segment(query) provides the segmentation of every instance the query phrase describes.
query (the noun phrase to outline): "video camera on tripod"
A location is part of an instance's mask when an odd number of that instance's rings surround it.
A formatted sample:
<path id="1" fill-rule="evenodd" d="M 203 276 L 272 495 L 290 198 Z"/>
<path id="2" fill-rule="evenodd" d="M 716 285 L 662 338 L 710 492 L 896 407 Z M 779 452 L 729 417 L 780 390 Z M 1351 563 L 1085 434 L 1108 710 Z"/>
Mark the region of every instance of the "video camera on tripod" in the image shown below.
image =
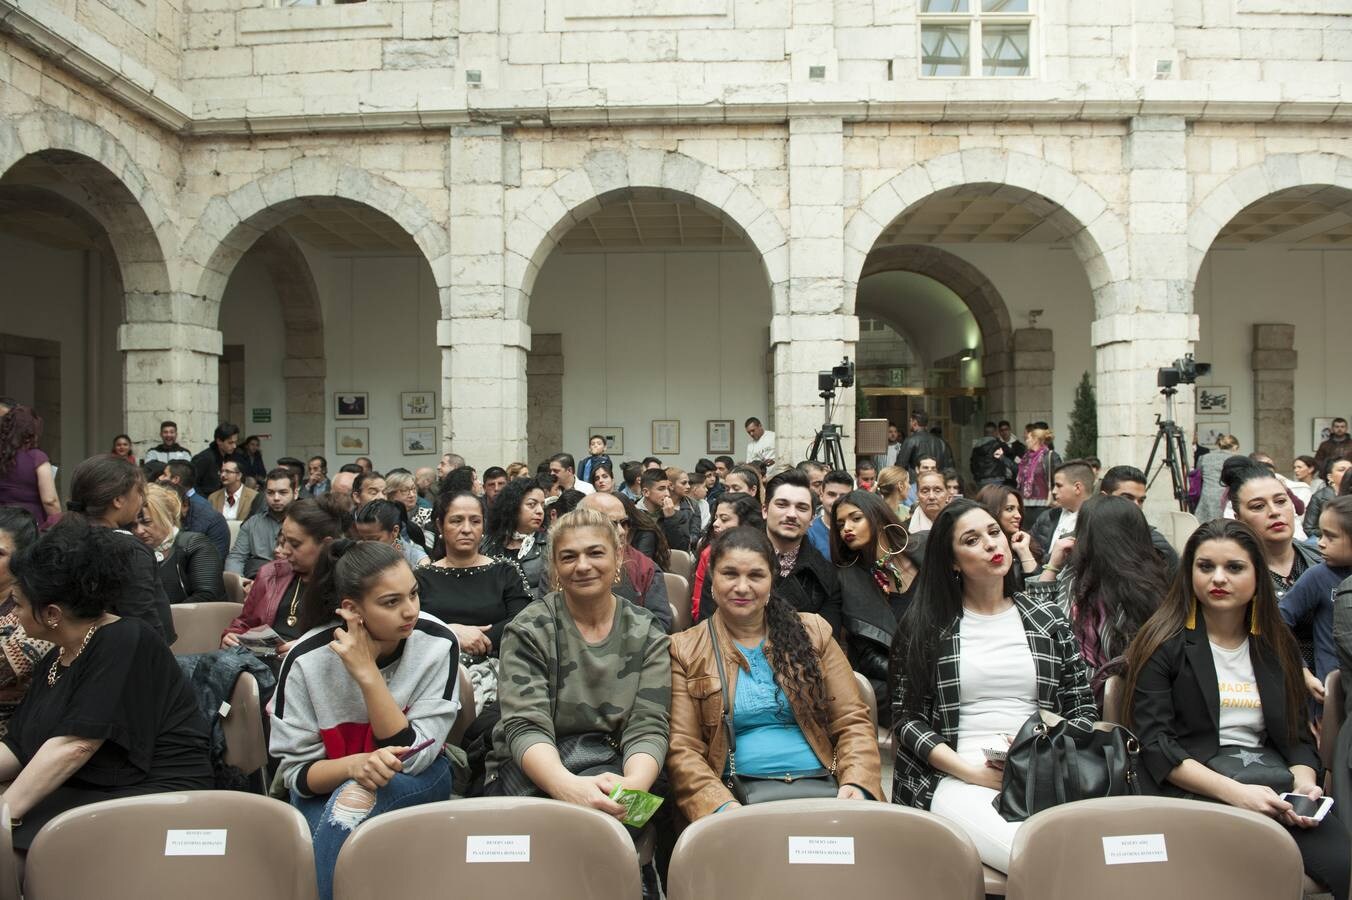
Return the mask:
<path id="1" fill-rule="evenodd" d="M 834 411 L 833 402 L 838 388 L 852 387 L 855 382 L 855 364 L 847 357 L 842 358 L 842 363 L 829 370 L 823 370 L 818 372 L 818 391 L 825 404 L 825 417 L 823 427 L 816 433 L 807 458 L 826 463 L 833 470 L 848 471 L 841 442 L 841 426 L 832 422 Z"/>
<path id="2" fill-rule="evenodd" d="M 1162 443 L 1165 456 L 1160 466 L 1169 470 L 1175 499 L 1182 511 L 1188 512 L 1188 490 L 1186 473 L 1188 466 L 1187 438 L 1174 419 L 1174 399 L 1180 384 L 1189 385 L 1195 384 L 1198 377 L 1209 374 L 1212 367 L 1210 363 L 1197 362 L 1190 353 L 1174 361 L 1171 366 L 1157 369 L 1157 384 L 1165 400 L 1165 413 L 1156 415 L 1157 433 L 1144 471 L 1153 483 L 1153 477 L 1150 473 Z"/>

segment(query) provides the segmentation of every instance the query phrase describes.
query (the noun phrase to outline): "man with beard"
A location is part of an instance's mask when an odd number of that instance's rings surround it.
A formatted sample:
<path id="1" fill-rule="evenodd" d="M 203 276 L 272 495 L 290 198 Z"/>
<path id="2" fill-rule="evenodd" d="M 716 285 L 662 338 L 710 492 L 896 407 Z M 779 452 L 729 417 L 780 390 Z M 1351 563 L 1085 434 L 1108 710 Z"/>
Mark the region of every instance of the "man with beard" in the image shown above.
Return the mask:
<path id="1" fill-rule="evenodd" d="M 799 611 L 821 615 L 836 632 L 841 626 L 842 601 L 839 580 L 832 563 L 818 552 L 805 537 L 814 517 L 810 483 L 806 475 L 794 468 L 776 475 L 767 482 L 764 513 L 767 533 L 774 548 L 779 566 L 774 578 L 775 590 Z M 711 596 L 708 600 L 710 610 L 714 606 Z"/>

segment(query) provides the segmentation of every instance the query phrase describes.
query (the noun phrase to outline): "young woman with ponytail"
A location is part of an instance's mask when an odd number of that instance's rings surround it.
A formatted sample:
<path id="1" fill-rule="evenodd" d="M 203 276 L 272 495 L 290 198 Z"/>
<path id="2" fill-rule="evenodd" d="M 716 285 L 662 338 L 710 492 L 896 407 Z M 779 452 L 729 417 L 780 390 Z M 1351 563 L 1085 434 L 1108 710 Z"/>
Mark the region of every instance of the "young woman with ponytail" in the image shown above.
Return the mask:
<path id="1" fill-rule="evenodd" d="M 727 736 L 721 725 L 724 700 L 713 641 L 718 640 L 737 741 L 736 769 L 739 774 L 780 776 L 830 769 L 837 778 L 840 799 L 878 799 L 882 794 L 876 734 L 860 696 L 850 666 L 825 620 L 815 614 L 801 613 L 771 590 L 778 563 L 765 531 L 741 525 L 722 532 L 711 544 L 709 570 L 716 607 L 708 625 L 692 628 L 671 638 L 672 676 L 671 740 L 666 762 L 671 787 L 680 810 L 691 821 L 739 805 L 723 781 L 729 758 Z"/>
<path id="2" fill-rule="evenodd" d="M 388 811 L 450 799 L 451 771 L 442 747 L 460 709 L 456 664 L 460 650 L 453 633 L 437 619 L 420 611 L 417 581 L 401 553 L 389 544 L 338 538 L 323 545 L 303 595 L 299 618 L 302 633 L 285 657 L 270 708 L 272 727 L 269 752 L 281 759 L 279 770 L 292 800 L 311 826 L 320 897 L 331 898 L 334 867 L 343 842 L 362 821 Z"/>

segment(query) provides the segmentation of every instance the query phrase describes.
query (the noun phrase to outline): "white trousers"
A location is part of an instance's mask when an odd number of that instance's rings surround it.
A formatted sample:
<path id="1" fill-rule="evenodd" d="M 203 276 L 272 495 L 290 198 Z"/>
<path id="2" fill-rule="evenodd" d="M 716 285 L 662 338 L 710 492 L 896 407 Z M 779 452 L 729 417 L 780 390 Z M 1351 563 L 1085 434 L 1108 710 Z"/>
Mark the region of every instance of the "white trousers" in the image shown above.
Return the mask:
<path id="1" fill-rule="evenodd" d="M 942 779 L 936 789 L 930 808 L 931 812 L 949 820 L 964 830 L 974 842 L 983 863 L 1007 874 L 1014 837 L 1022 822 L 1006 822 L 992 805 L 999 792 L 987 787 L 969 784 L 955 777 L 947 776 Z"/>

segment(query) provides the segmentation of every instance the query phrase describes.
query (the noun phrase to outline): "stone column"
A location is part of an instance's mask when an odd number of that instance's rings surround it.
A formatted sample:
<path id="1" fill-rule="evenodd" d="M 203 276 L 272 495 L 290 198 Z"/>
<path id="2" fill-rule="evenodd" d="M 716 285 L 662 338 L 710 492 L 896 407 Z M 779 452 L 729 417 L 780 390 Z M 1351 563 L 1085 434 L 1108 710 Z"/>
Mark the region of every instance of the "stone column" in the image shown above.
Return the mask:
<path id="1" fill-rule="evenodd" d="M 287 453 L 302 459 L 325 454 L 326 372 L 326 361 L 323 357 L 313 358 L 288 357 L 282 361 L 286 403 Z"/>
<path id="2" fill-rule="evenodd" d="M 222 333 L 214 328 L 183 323 L 134 321 L 119 326 L 118 349 L 124 353 L 125 367 L 124 406 L 128 433 L 138 435 L 158 435 L 160 421 L 170 418 L 179 424 L 179 443 L 192 450 L 202 449 L 211 438 L 217 423 L 218 360 L 222 350 Z"/>
<path id="3" fill-rule="evenodd" d="M 448 185 L 450 193 L 450 282 L 436 336 L 442 352 L 443 447 L 463 455 L 470 464 L 480 468 L 524 458 L 526 450 L 526 354 L 530 344 L 529 327 L 519 318 L 507 318 L 504 279 L 505 222 L 503 200 L 504 150 L 501 126 L 473 126 L 452 128 Z"/>
<path id="4" fill-rule="evenodd" d="M 843 185 L 843 126 L 840 118 L 796 118 L 789 121 L 789 171 L 790 207 L 788 312 L 778 308 L 771 324 L 771 345 L 773 349 L 775 420 L 779 461 L 794 462 L 805 457 L 814 435 L 823 423 L 823 406 L 817 390 L 817 373 L 840 364 L 842 357 L 853 354 L 858 335 L 858 318 L 846 314 L 844 264 L 842 189 Z M 853 445 L 855 390 L 848 389 L 838 392 L 839 412 L 834 420 L 845 427 L 844 451 L 848 465 L 853 463 Z"/>
<path id="5" fill-rule="evenodd" d="M 1193 311 L 1192 285 L 1187 273 L 1187 214 L 1188 180 L 1185 155 L 1186 125 L 1181 117 L 1139 117 L 1130 121 L 1123 160 L 1129 171 L 1128 206 L 1128 248 L 1131 280 L 1105 286 L 1096 293 L 1096 316 L 1091 333 L 1096 352 L 1096 389 L 1098 413 L 1098 454 L 1106 466 L 1129 464 L 1144 468 L 1156 433 L 1155 416 L 1166 408 L 1156 383 L 1156 371 L 1189 352 L 1198 337 L 1198 320 Z M 1193 430 L 1193 389 L 1184 387 L 1177 396 L 1175 419 L 1190 438 Z M 1173 501 L 1167 475 L 1150 491 L 1147 513 L 1169 508 Z"/>
<path id="6" fill-rule="evenodd" d="M 1043 421 L 1051 423 L 1057 436 L 1058 446 L 1064 446 L 1068 436 L 1068 423 L 1052 422 L 1052 391 L 1054 367 L 1053 334 L 1052 329 L 1032 328 L 1016 329 L 1012 335 L 1012 351 L 1010 355 L 1010 374 L 1006 380 L 1012 383 L 1012 415 L 1010 419 L 1013 432 L 1020 435 L 1024 423 Z"/>
<path id="7" fill-rule="evenodd" d="M 1254 450 L 1269 454 L 1280 471 L 1289 471 L 1294 457 L 1294 385 L 1297 356 L 1294 346 L 1295 325 L 1290 324 L 1254 324 L 1253 329 L 1253 348 L 1251 361 L 1254 383 Z"/>

